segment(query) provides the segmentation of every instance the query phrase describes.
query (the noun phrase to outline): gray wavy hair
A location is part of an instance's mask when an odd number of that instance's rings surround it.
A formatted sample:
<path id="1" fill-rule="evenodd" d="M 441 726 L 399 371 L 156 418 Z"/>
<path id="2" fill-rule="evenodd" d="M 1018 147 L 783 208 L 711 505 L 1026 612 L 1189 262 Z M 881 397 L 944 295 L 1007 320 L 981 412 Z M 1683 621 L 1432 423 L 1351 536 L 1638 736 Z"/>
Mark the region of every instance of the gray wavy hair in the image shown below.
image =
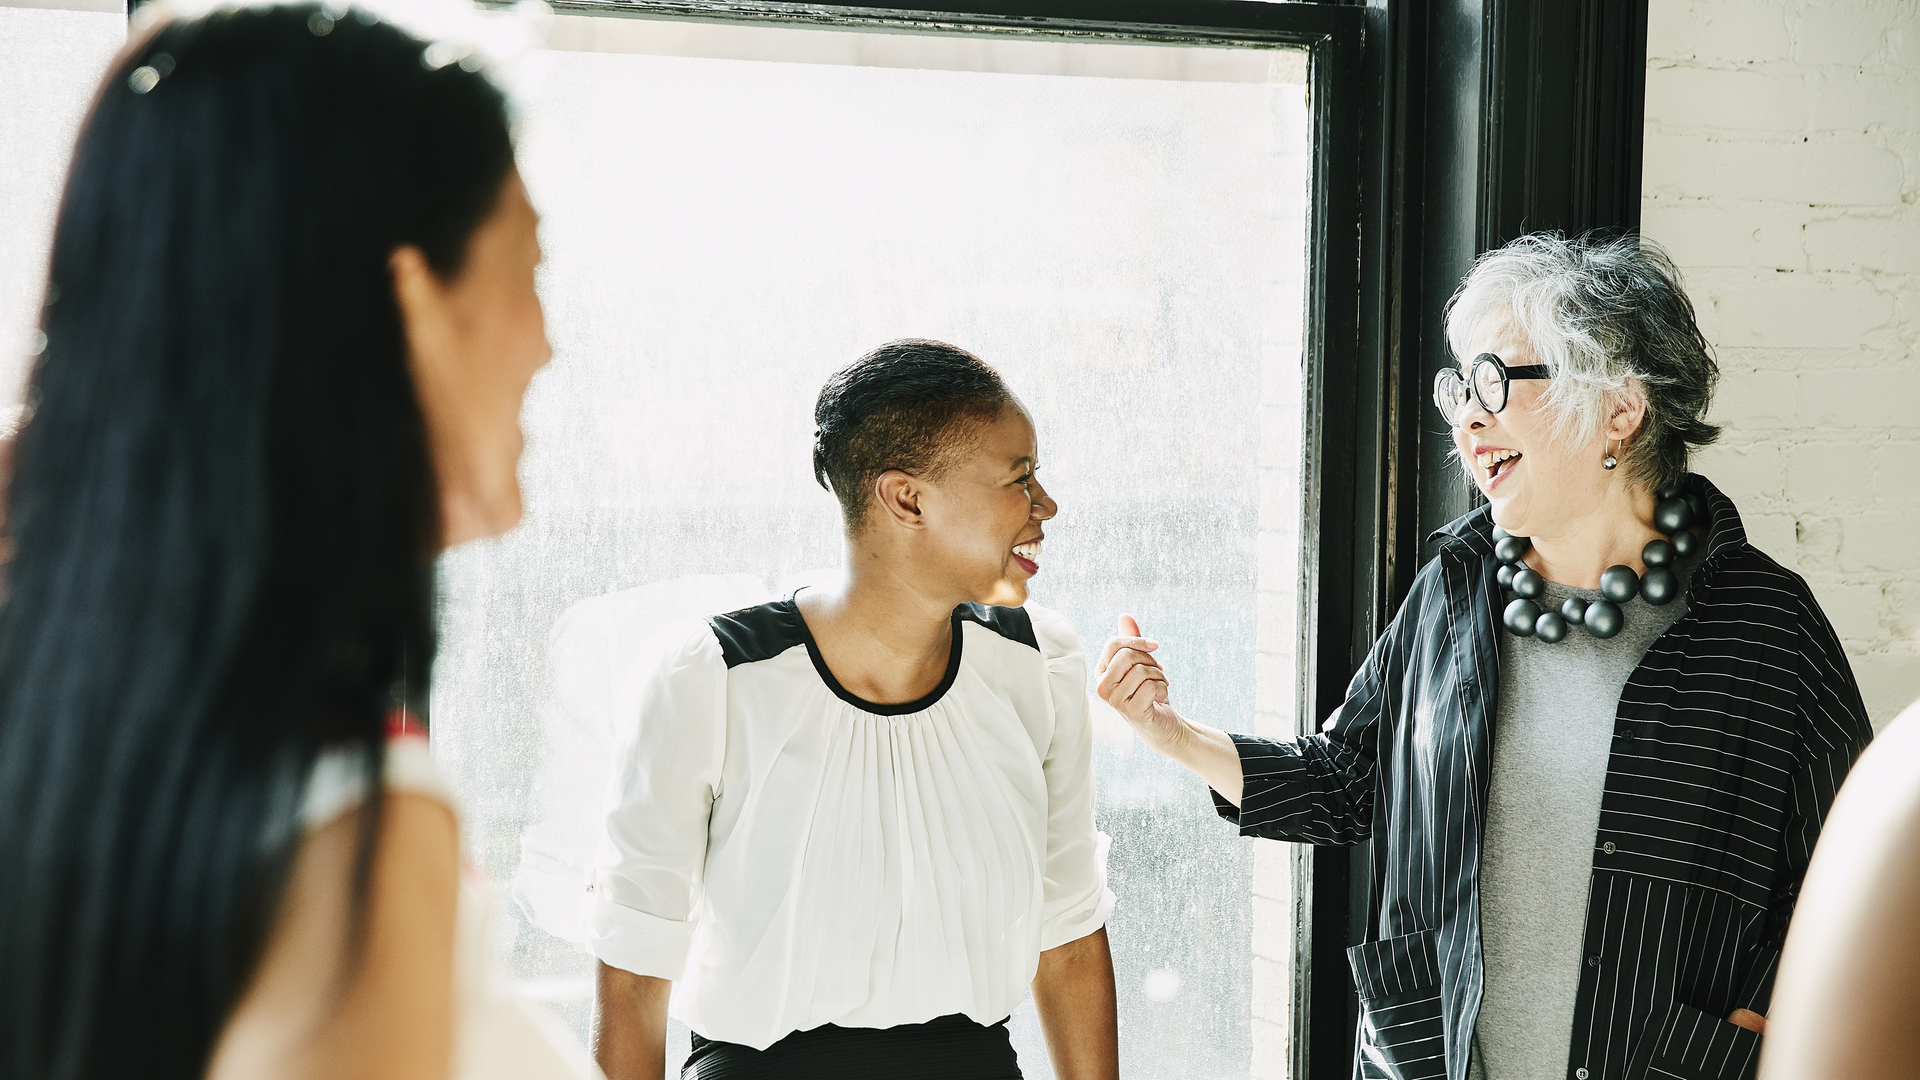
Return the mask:
<path id="1" fill-rule="evenodd" d="M 1637 386 L 1647 403 L 1639 433 L 1620 450 L 1630 483 L 1656 491 L 1676 484 L 1686 472 L 1692 449 L 1715 442 L 1721 429 L 1704 421 L 1719 374 L 1671 257 L 1656 243 L 1633 234 L 1609 238 L 1544 233 L 1524 236 L 1479 257 L 1446 307 L 1446 336 L 1454 355 L 1466 358 L 1475 328 L 1488 313 L 1504 309 L 1552 377 L 1543 400 L 1560 436 L 1584 442 L 1599 433 L 1619 396 Z"/>

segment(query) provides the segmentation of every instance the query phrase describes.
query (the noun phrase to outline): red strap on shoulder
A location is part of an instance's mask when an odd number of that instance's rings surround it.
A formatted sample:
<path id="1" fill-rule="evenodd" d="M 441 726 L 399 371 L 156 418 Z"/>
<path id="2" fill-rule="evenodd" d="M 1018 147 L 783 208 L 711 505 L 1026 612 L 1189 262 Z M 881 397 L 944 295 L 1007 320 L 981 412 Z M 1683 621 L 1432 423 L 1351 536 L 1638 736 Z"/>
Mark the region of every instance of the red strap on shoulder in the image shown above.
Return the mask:
<path id="1" fill-rule="evenodd" d="M 404 738 L 427 738 L 426 728 L 403 707 L 396 707 L 387 715 L 387 734 L 390 741 Z"/>

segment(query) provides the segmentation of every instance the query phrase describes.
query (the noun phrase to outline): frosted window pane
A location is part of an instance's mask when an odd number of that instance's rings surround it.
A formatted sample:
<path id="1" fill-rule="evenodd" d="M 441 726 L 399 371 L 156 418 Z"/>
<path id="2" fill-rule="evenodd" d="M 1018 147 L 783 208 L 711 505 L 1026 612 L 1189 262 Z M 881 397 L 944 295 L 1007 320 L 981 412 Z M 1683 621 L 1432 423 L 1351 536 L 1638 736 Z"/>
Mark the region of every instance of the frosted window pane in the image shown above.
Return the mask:
<path id="1" fill-rule="evenodd" d="M 916 335 L 958 343 L 1001 367 L 1039 421 L 1045 482 L 1061 504 L 1033 601 L 1066 612 L 1094 653 L 1127 609 L 1172 650 L 1184 708 L 1238 730 L 1284 728 L 1292 719 L 1299 499 L 1300 358 L 1309 139 L 1302 53 L 1007 43 L 561 18 L 554 40 L 588 51 L 553 51 L 521 122 L 522 169 L 543 219 L 545 297 L 556 354 L 527 400 L 526 522 L 509 536 L 446 557 L 433 719 L 439 754 L 466 798 L 471 846 L 500 889 L 501 951 L 524 987 L 585 1029 L 591 960 L 575 946 L 537 928 L 509 896 L 527 830 L 543 807 L 598 798 L 534 785 L 559 725 L 568 688 L 552 686 L 547 649 L 556 619 L 582 599 L 693 575 L 749 575 L 717 590 L 772 590 L 839 564 L 841 542 L 834 502 L 810 476 L 811 402 L 827 374 L 883 340 Z M 1127 1073 L 1175 1079 L 1249 1077 L 1257 1038 L 1264 1072 L 1278 1066 L 1286 1013 L 1283 946 L 1256 949 L 1254 905 L 1265 911 L 1259 941 L 1287 943 L 1285 880 L 1215 816 L 1200 782 L 1142 750 L 1109 713 L 1096 748 L 1100 825 L 1112 835 L 1113 936 Z M 1029 1077 L 1049 1075 L 1030 1003 L 1015 1015 L 1014 1034 Z"/>
<path id="2" fill-rule="evenodd" d="M 0 402 L 10 408 L 18 399 L 43 296 L 54 216 L 77 130 L 101 74 L 126 36 L 126 17 L 119 13 L 0 6 L 0 206 L 6 209 L 0 216 Z"/>

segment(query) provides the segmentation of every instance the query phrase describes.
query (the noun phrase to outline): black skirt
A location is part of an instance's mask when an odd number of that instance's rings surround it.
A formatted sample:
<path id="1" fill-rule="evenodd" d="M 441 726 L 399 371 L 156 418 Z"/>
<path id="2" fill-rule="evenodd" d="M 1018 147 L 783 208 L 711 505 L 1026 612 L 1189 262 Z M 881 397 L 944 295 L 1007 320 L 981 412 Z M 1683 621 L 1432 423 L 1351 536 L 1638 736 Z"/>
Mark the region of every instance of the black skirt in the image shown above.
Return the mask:
<path id="1" fill-rule="evenodd" d="M 692 1036 L 692 1051 L 680 1075 L 682 1080 L 899 1080 L 1022 1080 L 1005 1021 L 983 1026 L 958 1013 L 924 1023 L 887 1028 L 845 1028 L 830 1024 L 790 1035 L 764 1050 Z"/>

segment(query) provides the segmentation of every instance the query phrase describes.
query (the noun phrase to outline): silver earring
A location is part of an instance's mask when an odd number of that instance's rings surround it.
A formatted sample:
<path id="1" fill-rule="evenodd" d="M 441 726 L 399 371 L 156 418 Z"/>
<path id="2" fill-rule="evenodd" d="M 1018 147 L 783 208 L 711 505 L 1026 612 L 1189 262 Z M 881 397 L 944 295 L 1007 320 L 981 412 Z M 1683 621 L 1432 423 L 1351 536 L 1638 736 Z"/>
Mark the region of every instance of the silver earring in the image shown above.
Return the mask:
<path id="1" fill-rule="evenodd" d="M 1602 464 L 1604 469 L 1609 471 L 1614 470 L 1618 464 L 1617 458 L 1610 450 L 1603 458 Z"/>

